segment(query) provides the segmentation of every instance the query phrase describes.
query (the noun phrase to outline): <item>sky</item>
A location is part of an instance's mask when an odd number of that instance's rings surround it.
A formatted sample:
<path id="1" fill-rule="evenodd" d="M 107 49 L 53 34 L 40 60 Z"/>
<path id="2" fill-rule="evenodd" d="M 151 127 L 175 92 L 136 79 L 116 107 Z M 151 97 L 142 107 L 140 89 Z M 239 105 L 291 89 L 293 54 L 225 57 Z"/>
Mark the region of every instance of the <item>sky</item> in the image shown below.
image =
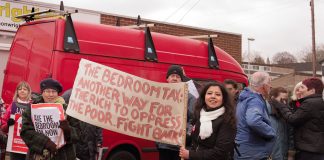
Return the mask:
<path id="1" fill-rule="evenodd" d="M 107 13 L 123 15 L 134 17 L 141 16 L 141 18 L 154 20 L 171 23 L 187 25 L 201 28 L 205 28 L 220 31 L 236 33 L 242 35 L 242 55 L 247 54 L 248 46 L 247 38 L 254 38 L 255 40 L 250 42 L 250 53 L 259 53 L 262 57 L 271 59 L 274 54 L 280 52 L 287 51 L 293 54 L 300 59 L 300 53 L 306 49 L 310 49 L 312 44 L 311 27 L 311 21 L 310 0 L 64 0 L 65 6 L 75 7 L 85 9 L 98 11 Z M 324 45 L 324 0 L 314 0 L 315 8 L 315 19 L 316 45 Z M 33 0 L 49 3 L 59 4 L 59 0 Z"/>

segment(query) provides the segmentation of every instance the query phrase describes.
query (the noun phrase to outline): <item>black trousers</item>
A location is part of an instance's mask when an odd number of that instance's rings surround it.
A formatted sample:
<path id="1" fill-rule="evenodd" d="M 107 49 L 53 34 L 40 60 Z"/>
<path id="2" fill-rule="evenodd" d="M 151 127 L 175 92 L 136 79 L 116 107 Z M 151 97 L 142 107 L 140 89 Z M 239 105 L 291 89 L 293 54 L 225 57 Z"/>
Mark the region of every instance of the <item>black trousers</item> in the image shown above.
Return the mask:
<path id="1" fill-rule="evenodd" d="M 180 160 L 179 153 L 179 151 L 172 150 L 166 149 L 158 149 L 159 151 L 159 160 Z"/>
<path id="2" fill-rule="evenodd" d="M 303 151 L 297 151 L 295 156 L 295 160 L 324 160 L 324 154 L 315 153 L 311 152 Z"/>
<path id="3" fill-rule="evenodd" d="M 10 160 L 25 160 L 26 158 L 26 154 L 12 153 L 10 153 Z"/>

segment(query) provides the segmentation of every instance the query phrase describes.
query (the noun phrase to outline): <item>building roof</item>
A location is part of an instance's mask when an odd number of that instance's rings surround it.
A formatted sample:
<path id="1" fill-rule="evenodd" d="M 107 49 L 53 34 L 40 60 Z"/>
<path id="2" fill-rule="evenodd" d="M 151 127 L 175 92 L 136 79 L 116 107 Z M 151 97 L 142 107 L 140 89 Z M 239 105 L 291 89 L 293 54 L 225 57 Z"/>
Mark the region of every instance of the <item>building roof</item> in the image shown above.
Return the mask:
<path id="1" fill-rule="evenodd" d="M 302 63 L 296 63 L 280 64 L 276 64 L 276 66 L 279 66 L 291 68 L 295 69 L 296 72 L 303 71 L 312 71 L 312 62 L 306 62 Z M 321 70 L 321 64 L 317 63 L 316 64 L 316 70 Z"/>

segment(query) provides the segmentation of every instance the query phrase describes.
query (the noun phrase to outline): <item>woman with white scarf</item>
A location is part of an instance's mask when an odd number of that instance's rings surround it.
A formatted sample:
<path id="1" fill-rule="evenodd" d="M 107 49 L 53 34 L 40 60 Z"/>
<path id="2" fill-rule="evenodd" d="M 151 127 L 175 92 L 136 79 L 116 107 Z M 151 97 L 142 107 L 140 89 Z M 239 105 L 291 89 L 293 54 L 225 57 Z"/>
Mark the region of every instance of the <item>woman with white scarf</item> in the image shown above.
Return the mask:
<path id="1" fill-rule="evenodd" d="M 236 133 L 236 121 L 234 109 L 232 100 L 223 85 L 218 83 L 213 82 L 206 85 L 201 92 L 195 108 L 194 115 L 194 125 L 191 137 L 192 139 L 192 147 L 188 150 L 183 147 L 181 147 L 179 155 L 181 158 L 193 160 L 228 160 L 232 159 L 234 150 L 234 141 Z"/>

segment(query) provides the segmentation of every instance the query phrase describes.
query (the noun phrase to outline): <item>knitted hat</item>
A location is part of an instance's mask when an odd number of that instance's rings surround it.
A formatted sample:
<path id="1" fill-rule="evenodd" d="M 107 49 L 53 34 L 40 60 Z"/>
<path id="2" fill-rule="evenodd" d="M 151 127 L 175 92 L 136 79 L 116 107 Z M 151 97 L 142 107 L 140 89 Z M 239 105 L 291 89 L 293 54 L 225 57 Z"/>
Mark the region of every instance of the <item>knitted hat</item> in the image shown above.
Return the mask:
<path id="1" fill-rule="evenodd" d="M 168 69 L 166 77 L 167 78 L 172 74 L 176 74 L 180 76 L 181 80 L 182 80 L 182 82 L 184 77 L 182 68 L 178 65 L 171 65 Z"/>
<path id="2" fill-rule="evenodd" d="M 40 84 L 41 94 L 45 89 L 49 89 L 48 88 L 56 90 L 58 93 L 62 92 L 62 88 L 63 89 L 61 84 L 58 81 L 51 78 L 47 78 L 47 79 L 42 80 Z"/>
<path id="3" fill-rule="evenodd" d="M 307 90 L 313 89 L 315 90 L 315 94 L 322 94 L 323 90 L 323 84 L 322 80 L 319 79 L 319 78 L 311 77 L 313 78 L 309 78 L 302 81 L 302 85 L 303 84 L 309 89 Z"/>

